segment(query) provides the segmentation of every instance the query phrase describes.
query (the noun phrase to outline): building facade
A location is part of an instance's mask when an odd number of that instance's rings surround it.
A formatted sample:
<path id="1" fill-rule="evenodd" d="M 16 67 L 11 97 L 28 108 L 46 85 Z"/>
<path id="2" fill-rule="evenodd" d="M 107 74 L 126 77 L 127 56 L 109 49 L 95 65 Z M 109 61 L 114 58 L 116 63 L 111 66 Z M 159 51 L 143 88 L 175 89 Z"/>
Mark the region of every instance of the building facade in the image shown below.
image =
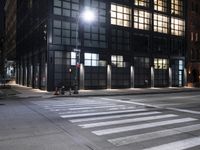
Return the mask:
<path id="1" fill-rule="evenodd" d="M 5 32 L 5 12 L 4 10 L 5 0 L 1 0 L 3 1 L 0 1 L 0 79 L 1 79 L 4 73 L 4 50 L 5 52 L 4 48 Z"/>
<path id="2" fill-rule="evenodd" d="M 74 81 L 76 74 L 76 70 L 78 67 L 78 84 L 80 89 L 95 89 L 118 88 L 151 87 L 169 87 L 173 86 L 177 87 L 185 85 L 186 75 L 185 63 L 186 43 L 185 25 L 186 23 L 186 0 L 89 0 L 46 0 L 42 1 L 38 0 L 33 1 L 21 0 L 18 4 L 17 14 L 18 18 L 17 29 L 17 83 L 42 89 L 53 90 L 57 87 L 64 86 L 68 88 L 74 86 Z M 77 19 L 85 8 L 90 8 L 95 12 L 96 18 L 94 22 L 90 24 L 86 23 L 81 19 Z M 80 51 L 80 55 L 73 51 L 77 44 Z"/>
<path id="3" fill-rule="evenodd" d="M 16 16 L 17 4 L 17 0 L 6 0 L 5 7 L 4 6 L 5 14 L 5 61 L 6 59 L 5 66 L 5 72 L 7 78 L 15 80 L 15 70 L 16 52 Z"/>
<path id="4" fill-rule="evenodd" d="M 188 45 L 188 61 L 187 69 L 188 71 L 188 82 L 189 86 L 199 86 L 200 84 L 200 38 L 200 1 L 196 0 L 190 0 L 188 4 L 188 25 L 187 24 L 188 30 L 187 29 L 188 39 L 187 37 Z"/>

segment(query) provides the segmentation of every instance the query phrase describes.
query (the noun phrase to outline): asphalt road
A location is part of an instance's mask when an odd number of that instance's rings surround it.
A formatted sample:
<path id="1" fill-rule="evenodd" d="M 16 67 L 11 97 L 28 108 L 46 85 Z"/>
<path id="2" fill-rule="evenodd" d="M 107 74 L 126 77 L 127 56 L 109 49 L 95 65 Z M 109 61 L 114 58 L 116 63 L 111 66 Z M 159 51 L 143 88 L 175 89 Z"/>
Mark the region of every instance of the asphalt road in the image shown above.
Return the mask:
<path id="1" fill-rule="evenodd" d="M 117 96 L 101 97 L 57 98 L 41 99 L 43 98 L 21 99 L 14 99 L 0 100 L 0 128 L 0 150 L 6 150 L 12 149 L 19 150 L 67 150 L 152 150 L 181 150 L 185 149 L 192 150 L 200 150 L 200 93 L 196 92 L 187 92 L 181 93 L 161 94 Z"/>

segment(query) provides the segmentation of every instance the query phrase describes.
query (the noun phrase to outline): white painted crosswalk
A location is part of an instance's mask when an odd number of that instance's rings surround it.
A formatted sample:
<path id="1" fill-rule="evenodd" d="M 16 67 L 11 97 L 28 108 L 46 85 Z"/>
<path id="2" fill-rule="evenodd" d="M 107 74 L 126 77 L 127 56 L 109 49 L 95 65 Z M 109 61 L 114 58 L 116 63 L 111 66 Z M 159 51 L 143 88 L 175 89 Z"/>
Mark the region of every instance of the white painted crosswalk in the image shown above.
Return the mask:
<path id="1" fill-rule="evenodd" d="M 176 119 L 158 122 L 148 123 L 136 125 L 128 126 L 119 127 L 106 129 L 93 131 L 91 132 L 93 133 L 100 136 L 103 135 L 105 135 L 117 133 L 131 131 L 136 130 L 149 128 L 162 126 L 171 125 L 169 124 L 184 123 L 189 122 L 197 120 L 198 119 L 190 118 L 184 118 L 180 119 Z"/>
<path id="2" fill-rule="evenodd" d="M 115 125 L 120 124 L 131 123 L 145 121 L 154 120 L 167 118 L 176 117 L 178 116 L 173 114 L 169 114 L 167 115 L 163 115 L 151 116 L 147 117 L 135 118 L 130 119 L 118 120 L 112 121 L 100 122 L 96 123 L 84 124 L 78 125 L 84 128 L 89 128 L 102 126 Z"/>
<path id="3" fill-rule="evenodd" d="M 145 142 L 149 142 L 156 139 L 163 140 L 161 144 L 145 147 L 145 146 L 136 150 L 142 149 L 147 150 L 179 150 L 190 149 L 196 146 L 200 146 L 200 137 L 191 136 L 190 132 L 200 132 L 200 124 L 197 118 L 181 116 L 173 113 L 162 112 L 157 109 L 153 109 L 142 107 L 138 107 L 135 105 L 125 104 L 121 102 L 116 103 L 112 102 L 101 102 L 95 103 L 95 101 L 76 102 L 72 101 L 57 101 L 55 102 L 52 101 L 48 102 L 33 102 L 41 106 L 46 109 L 45 110 L 54 112 L 62 118 L 67 120 L 72 123 L 81 128 L 96 136 L 96 137 L 106 139 L 106 141 L 114 146 L 123 148 L 123 146 L 132 145 L 145 144 Z M 188 138 L 174 138 L 174 141 L 166 141 L 163 139 L 175 136 L 183 135 L 184 134 L 189 134 Z"/>
<path id="4" fill-rule="evenodd" d="M 148 133 L 135 135 L 123 137 L 118 138 L 114 139 L 109 139 L 108 141 L 117 146 L 125 145 L 138 142 L 150 140 L 164 137 L 175 135 L 179 134 L 193 131 L 200 130 L 200 124 L 194 124 L 196 125 L 192 125 L 183 127 L 168 129 L 163 130 L 159 131 L 152 132 Z"/>
<path id="5" fill-rule="evenodd" d="M 191 138 L 187 139 L 174 142 L 165 144 L 163 145 L 158 146 L 150 148 L 144 149 L 145 150 L 173 150 L 171 149 L 176 150 L 184 150 L 188 148 L 194 147 L 195 146 L 199 146 L 200 144 L 200 137 L 194 137 L 196 138 Z"/>

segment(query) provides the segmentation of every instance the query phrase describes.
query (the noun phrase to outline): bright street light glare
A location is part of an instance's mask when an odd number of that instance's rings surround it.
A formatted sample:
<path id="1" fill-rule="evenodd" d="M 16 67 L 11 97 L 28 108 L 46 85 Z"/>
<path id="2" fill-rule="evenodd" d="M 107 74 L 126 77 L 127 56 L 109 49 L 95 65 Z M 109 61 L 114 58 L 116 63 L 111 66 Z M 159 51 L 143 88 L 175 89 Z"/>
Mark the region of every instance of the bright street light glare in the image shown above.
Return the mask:
<path id="1" fill-rule="evenodd" d="M 94 21 L 95 19 L 95 15 L 93 11 L 89 9 L 85 9 L 82 13 L 81 18 L 86 22 L 90 23 Z"/>

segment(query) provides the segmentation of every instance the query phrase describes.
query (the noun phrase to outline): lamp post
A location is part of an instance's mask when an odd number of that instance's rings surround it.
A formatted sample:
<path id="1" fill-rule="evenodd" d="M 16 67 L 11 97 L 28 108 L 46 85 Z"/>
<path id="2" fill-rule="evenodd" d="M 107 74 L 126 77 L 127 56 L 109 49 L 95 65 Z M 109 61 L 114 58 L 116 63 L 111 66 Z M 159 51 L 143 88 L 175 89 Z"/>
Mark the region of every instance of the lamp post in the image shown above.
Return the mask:
<path id="1" fill-rule="evenodd" d="M 82 50 L 78 49 L 78 41 L 79 33 L 78 35 L 79 29 L 78 31 L 79 27 L 79 23 L 81 19 L 82 20 L 85 22 L 90 23 L 94 21 L 95 19 L 95 15 L 93 11 L 89 8 L 85 8 L 77 17 L 76 24 L 76 41 L 75 41 L 76 43 L 74 51 L 76 54 L 76 64 L 75 69 L 76 67 L 75 73 L 74 94 L 78 94 L 78 71 L 80 67 L 80 60 L 81 56 L 80 58 L 81 51 Z"/>

